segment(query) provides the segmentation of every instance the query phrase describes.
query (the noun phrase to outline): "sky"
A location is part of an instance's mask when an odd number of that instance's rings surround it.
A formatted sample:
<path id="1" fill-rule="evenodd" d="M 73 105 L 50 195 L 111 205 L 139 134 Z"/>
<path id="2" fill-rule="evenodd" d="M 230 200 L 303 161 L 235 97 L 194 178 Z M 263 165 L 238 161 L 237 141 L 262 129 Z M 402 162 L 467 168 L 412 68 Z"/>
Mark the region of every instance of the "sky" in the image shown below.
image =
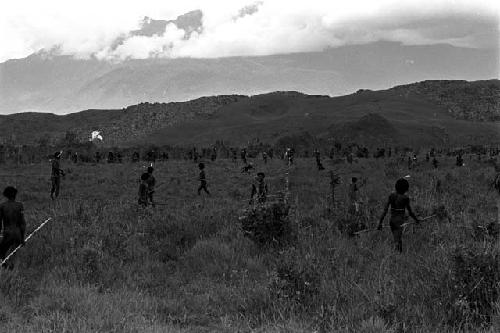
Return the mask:
<path id="1" fill-rule="evenodd" d="M 184 0 L 180 1 L 158 0 L 43 0 L 3 1 L 0 13 L 0 63 L 9 59 L 22 58 L 41 50 L 82 58 L 96 57 L 100 59 L 114 61 L 155 57 L 175 58 L 179 57 L 214 58 L 231 56 L 264 55 L 297 52 L 319 51 L 326 48 L 352 44 L 362 44 L 382 40 L 395 41 L 410 45 L 447 43 L 452 45 L 479 48 L 499 48 L 499 27 L 500 1 L 492 0 L 379 0 L 327 0 L 259 0 Z M 202 11 L 203 30 L 186 38 L 184 31 L 170 23 L 162 34 L 150 36 L 134 36 L 129 32 L 140 28 L 140 24 L 145 15 L 154 19 L 172 20 L 185 13 L 197 9 Z M 117 46 L 116 42 L 119 37 L 122 42 Z"/>

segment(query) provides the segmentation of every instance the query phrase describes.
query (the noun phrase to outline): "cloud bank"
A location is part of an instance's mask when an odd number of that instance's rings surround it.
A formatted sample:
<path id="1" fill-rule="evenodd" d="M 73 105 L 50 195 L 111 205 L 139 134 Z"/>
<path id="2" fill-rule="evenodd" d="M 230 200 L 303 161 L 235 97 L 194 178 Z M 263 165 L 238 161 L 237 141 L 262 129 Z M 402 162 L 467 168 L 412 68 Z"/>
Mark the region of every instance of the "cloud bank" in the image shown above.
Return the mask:
<path id="1" fill-rule="evenodd" d="M 459 0 L 375 0 L 328 1 L 316 0 L 299 1 L 275 0 L 204 0 L 167 1 L 163 0 L 120 1 L 116 0 L 80 0 L 76 1 L 60 0 L 17 0 L 3 4 L 0 14 L 0 61 L 24 57 L 41 50 L 83 58 L 93 57 L 113 61 L 159 57 L 169 58 L 184 57 L 209 58 L 317 51 L 348 44 L 362 44 L 381 40 L 396 41 L 412 45 L 446 43 L 458 46 L 481 48 L 498 48 L 500 6 L 496 0 L 469 1 Z M 145 16 L 165 20 L 174 20 L 180 15 L 198 9 L 202 11 L 202 29 L 191 32 L 187 39 L 185 30 L 172 23 L 166 25 L 165 30 L 151 36 L 141 36 L 130 32 L 141 28 L 140 24 Z"/>

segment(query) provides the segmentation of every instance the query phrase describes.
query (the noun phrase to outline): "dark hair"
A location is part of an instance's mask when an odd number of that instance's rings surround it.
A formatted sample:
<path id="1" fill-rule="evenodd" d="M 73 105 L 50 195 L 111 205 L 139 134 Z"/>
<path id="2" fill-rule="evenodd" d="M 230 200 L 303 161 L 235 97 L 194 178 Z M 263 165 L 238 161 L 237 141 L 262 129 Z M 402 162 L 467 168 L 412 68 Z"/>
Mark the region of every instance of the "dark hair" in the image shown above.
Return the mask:
<path id="1" fill-rule="evenodd" d="M 352 177 L 352 181 L 353 183 L 357 182 L 358 178 L 357 180 L 357 177 Z"/>
<path id="2" fill-rule="evenodd" d="M 60 157 L 61 153 L 62 152 L 57 152 L 55 153 L 54 154 L 55 159 L 56 158 Z"/>
<path id="3" fill-rule="evenodd" d="M 15 200 L 17 193 L 17 189 L 11 186 L 9 186 L 4 189 L 3 194 L 6 198 L 11 200 Z"/>
<path id="4" fill-rule="evenodd" d="M 260 176 L 265 177 L 265 176 L 264 172 L 259 172 L 258 171 L 257 176 Z"/>
<path id="5" fill-rule="evenodd" d="M 198 165 L 199 169 L 204 169 L 205 167 L 204 163 L 199 163 Z"/>
<path id="6" fill-rule="evenodd" d="M 152 173 L 154 170 L 154 168 L 150 166 L 150 167 L 147 168 L 147 172 L 150 173 Z"/>
<path id="7" fill-rule="evenodd" d="M 143 173 L 141 176 L 141 180 L 147 180 L 149 178 L 149 174 L 147 173 Z"/>
<path id="8" fill-rule="evenodd" d="M 395 186 L 396 192 L 400 194 L 404 194 L 408 191 L 409 187 L 409 184 L 407 180 L 403 178 L 401 178 L 397 180 Z"/>

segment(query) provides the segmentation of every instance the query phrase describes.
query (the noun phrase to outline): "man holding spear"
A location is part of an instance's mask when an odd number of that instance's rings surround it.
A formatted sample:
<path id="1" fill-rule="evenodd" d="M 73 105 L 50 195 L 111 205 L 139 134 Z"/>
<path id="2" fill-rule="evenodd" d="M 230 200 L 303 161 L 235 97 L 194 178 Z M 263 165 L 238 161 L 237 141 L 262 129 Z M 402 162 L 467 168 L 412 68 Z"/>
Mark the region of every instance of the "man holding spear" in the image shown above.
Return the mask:
<path id="1" fill-rule="evenodd" d="M 409 184 L 407 180 L 402 178 L 395 183 L 395 192 L 390 195 L 386 204 L 377 229 L 381 230 L 382 228 L 383 221 L 387 213 L 387 210 L 391 207 L 390 227 L 393 234 L 396 250 L 402 253 L 402 240 L 405 211 L 408 210 L 409 215 L 414 219 L 417 224 L 420 222 L 413 212 L 410 205 L 410 200 L 406 193 L 409 189 Z"/>
<path id="2" fill-rule="evenodd" d="M 60 189 L 61 176 L 65 177 L 65 175 L 64 171 L 60 168 L 60 159 L 62 152 L 61 150 L 60 152 L 56 152 L 52 161 L 51 178 L 52 184 L 51 193 L 50 195 L 52 200 L 53 200 L 58 197 Z"/>
<path id="3" fill-rule="evenodd" d="M 11 186 L 7 186 L 3 192 L 3 194 L 8 200 L 0 205 L 0 219 L 1 225 L 0 248 L 0 261 L 2 261 L 2 267 L 6 267 L 4 260 L 7 253 L 12 247 L 17 247 L 24 244 L 25 240 L 25 236 L 26 224 L 24 216 L 24 208 L 22 203 L 16 201 L 17 189 Z M 12 266 L 8 267 L 12 269 Z"/>

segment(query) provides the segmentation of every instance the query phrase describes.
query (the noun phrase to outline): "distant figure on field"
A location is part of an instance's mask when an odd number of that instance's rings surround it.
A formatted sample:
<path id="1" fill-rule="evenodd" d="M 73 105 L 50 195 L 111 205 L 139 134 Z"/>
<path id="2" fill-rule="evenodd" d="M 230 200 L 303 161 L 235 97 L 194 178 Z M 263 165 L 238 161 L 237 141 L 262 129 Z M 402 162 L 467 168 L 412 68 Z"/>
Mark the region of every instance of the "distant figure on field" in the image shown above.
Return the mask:
<path id="1" fill-rule="evenodd" d="M 402 225 L 404 224 L 405 216 L 405 211 L 408 210 L 409 215 L 414 219 L 416 223 L 420 223 L 419 219 L 416 217 L 411 209 L 409 197 L 405 194 L 409 189 L 409 184 L 406 179 L 400 178 L 395 185 L 395 192 L 390 195 L 387 202 L 384 207 L 383 213 L 379 222 L 378 229 L 381 230 L 385 216 L 389 207 L 391 208 L 391 212 L 390 225 L 393 236 L 394 237 L 395 247 L 397 251 L 402 252 L 402 238 L 403 230 Z"/>
<path id="2" fill-rule="evenodd" d="M 285 157 L 287 161 L 288 165 L 292 165 L 293 163 L 294 156 L 294 152 L 293 149 L 289 148 L 287 148 L 285 153 Z"/>
<path id="3" fill-rule="evenodd" d="M 464 165 L 464 161 L 462 155 L 460 154 L 458 154 L 456 158 L 456 166 L 461 167 Z"/>
<path id="4" fill-rule="evenodd" d="M 266 163 L 267 165 L 267 160 L 268 156 L 266 152 L 264 152 L 266 151 L 262 152 L 262 157 L 265 165 Z"/>
<path id="5" fill-rule="evenodd" d="M 211 160 L 212 162 L 216 160 L 217 158 L 217 148 L 215 147 L 213 147 L 211 153 Z"/>
<path id="6" fill-rule="evenodd" d="M 108 154 L 107 163 L 114 163 L 114 153 L 111 151 L 109 151 Z"/>
<path id="7" fill-rule="evenodd" d="M 0 205 L 0 219 L 1 233 L 2 237 L 0 237 L 0 261 L 4 260 L 8 252 L 11 248 L 15 248 L 20 245 L 24 245 L 26 224 L 24 216 L 24 208 L 21 202 L 16 202 L 17 189 L 11 186 L 9 186 L 4 189 L 3 194 L 8 200 Z M 9 268 L 12 269 L 14 265 L 10 264 Z M 3 268 L 7 268 L 7 264 L 4 264 Z"/>
<path id="8" fill-rule="evenodd" d="M 438 168 L 438 163 L 439 165 L 438 161 L 434 155 L 432 162 L 433 167 L 436 169 Z"/>
<path id="9" fill-rule="evenodd" d="M 247 164 L 241 169 L 241 173 L 249 173 L 251 169 L 252 171 L 254 168 L 252 164 L 253 163 L 249 163 Z"/>
<path id="10" fill-rule="evenodd" d="M 58 197 L 60 190 L 60 186 L 61 176 L 64 177 L 65 175 L 64 171 L 60 168 L 60 162 L 61 152 L 56 152 L 52 161 L 51 170 L 51 180 L 52 184 L 51 193 L 50 195 L 52 200 L 53 200 Z"/>
<path id="11" fill-rule="evenodd" d="M 358 181 L 357 177 L 352 177 L 351 182 L 349 186 L 349 190 L 348 194 L 352 212 L 358 214 L 360 210 L 359 190 L 362 185 L 358 185 Z"/>
<path id="12" fill-rule="evenodd" d="M 245 148 L 244 147 L 241 151 L 240 155 L 241 157 L 241 159 L 246 166 L 247 162 L 247 152 Z"/>
<path id="13" fill-rule="evenodd" d="M 154 168 L 151 165 L 147 170 L 148 178 L 146 181 L 147 185 L 148 197 L 149 202 L 151 203 L 154 208 L 155 206 L 155 204 L 153 198 L 155 190 L 155 186 L 156 182 L 155 178 L 153 175 Z"/>
<path id="14" fill-rule="evenodd" d="M 209 196 L 210 194 L 210 193 L 207 188 L 207 184 L 205 170 L 204 172 L 205 167 L 204 163 L 199 163 L 198 167 L 199 167 L 200 172 L 199 175 L 200 185 L 198 189 L 198 195 L 202 194 L 201 193 L 201 190 L 204 190 Z"/>
<path id="15" fill-rule="evenodd" d="M 140 158 L 139 152 L 135 151 L 132 156 L 132 162 L 135 162 L 133 163 L 139 162 Z"/>
<path id="16" fill-rule="evenodd" d="M 232 148 L 231 147 L 231 152 L 232 160 L 234 164 L 237 164 L 237 153 L 236 149 Z"/>
<path id="17" fill-rule="evenodd" d="M 350 152 L 347 156 L 347 162 L 350 164 L 352 164 L 354 159 L 353 158 L 353 154 L 351 153 Z"/>
<path id="18" fill-rule="evenodd" d="M 313 154 L 314 154 L 316 162 L 316 163 L 318 170 L 324 170 L 324 168 L 321 162 L 321 155 L 318 149 L 315 149 Z"/>
<path id="19" fill-rule="evenodd" d="M 257 202 L 260 203 L 265 203 L 267 198 L 268 188 L 268 187 L 265 181 L 265 174 L 262 172 L 258 172 L 260 173 L 257 173 L 256 181 L 252 186 L 251 192 L 251 196 L 249 204 L 253 204 L 254 200 L 254 196 L 257 196 Z"/>
<path id="20" fill-rule="evenodd" d="M 149 173 L 143 173 L 141 176 L 141 182 L 139 187 L 138 196 L 138 204 L 143 207 L 147 207 L 148 205 L 148 185 L 147 181 L 149 177 Z"/>
<path id="21" fill-rule="evenodd" d="M 95 154 L 95 158 L 94 156 L 96 163 L 100 163 L 101 157 L 101 155 L 99 151 L 96 151 Z"/>

